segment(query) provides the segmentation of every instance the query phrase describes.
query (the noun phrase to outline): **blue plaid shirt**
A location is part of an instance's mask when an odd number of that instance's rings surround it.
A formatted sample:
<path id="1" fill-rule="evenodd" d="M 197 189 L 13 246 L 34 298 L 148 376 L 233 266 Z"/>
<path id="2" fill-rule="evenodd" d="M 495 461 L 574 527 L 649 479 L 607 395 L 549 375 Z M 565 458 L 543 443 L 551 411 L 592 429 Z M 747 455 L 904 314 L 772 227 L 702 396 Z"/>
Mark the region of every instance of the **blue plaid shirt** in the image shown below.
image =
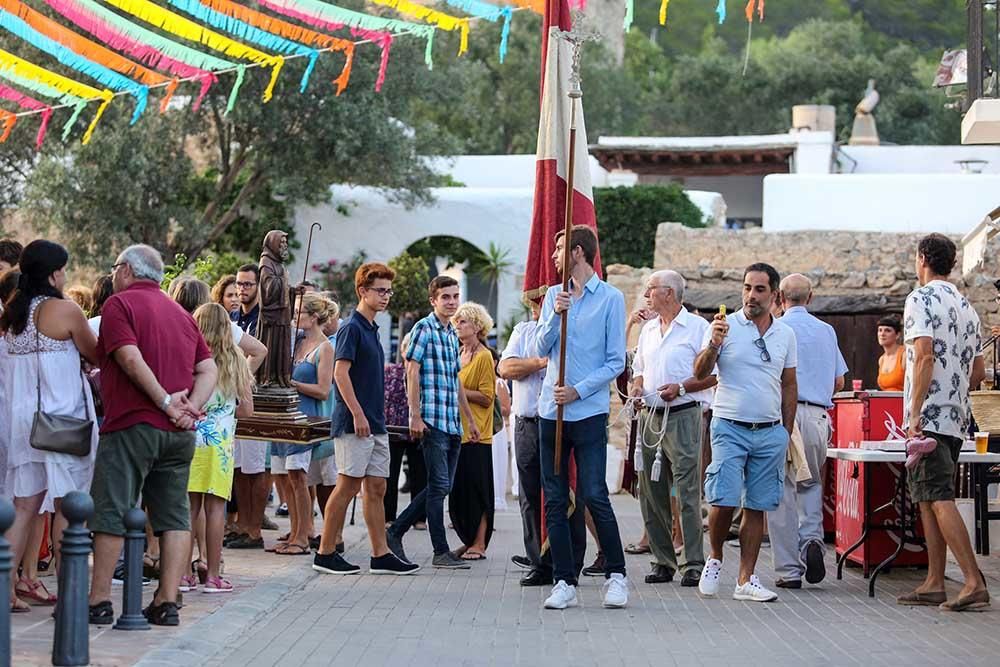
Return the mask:
<path id="1" fill-rule="evenodd" d="M 460 362 L 458 337 L 452 325 L 443 326 L 433 312 L 417 322 L 411 332 L 406 358 L 421 364 L 420 380 L 421 416 L 427 425 L 449 434 L 462 435 L 462 428 L 458 398 Z"/>

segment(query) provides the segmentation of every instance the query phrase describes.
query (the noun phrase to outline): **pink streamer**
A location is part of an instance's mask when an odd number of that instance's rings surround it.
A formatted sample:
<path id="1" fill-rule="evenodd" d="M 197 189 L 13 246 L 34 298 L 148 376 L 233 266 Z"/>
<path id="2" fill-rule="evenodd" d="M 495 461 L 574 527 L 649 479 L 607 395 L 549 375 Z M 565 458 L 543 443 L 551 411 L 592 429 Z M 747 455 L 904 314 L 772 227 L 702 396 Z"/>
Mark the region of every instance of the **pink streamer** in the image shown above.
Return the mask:
<path id="1" fill-rule="evenodd" d="M 2 98 L 18 104 L 21 108 L 41 112 L 41 122 L 36 139 L 36 149 L 40 149 L 45 137 L 47 130 L 53 111 L 50 106 L 32 97 L 25 95 L 14 89 L 4 85 L 0 84 L 0 98 Z"/>
<path id="2" fill-rule="evenodd" d="M 162 69 L 182 78 L 200 79 L 201 85 L 200 92 L 192 106 L 193 110 L 197 111 L 212 84 L 217 83 L 217 76 L 212 72 L 191 66 L 173 58 L 153 47 L 142 43 L 125 34 L 112 25 L 108 24 L 82 7 L 77 6 L 70 0 L 44 0 L 48 5 L 75 25 L 85 30 L 112 49 L 125 52 L 149 67 L 155 69 Z"/>
<path id="3" fill-rule="evenodd" d="M 381 48 L 381 54 L 380 65 L 375 87 L 376 92 L 380 92 L 385 79 L 393 35 L 387 31 L 376 31 L 358 27 L 351 27 L 352 36 L 370 40 Z M 328 21 L 269 0 L 259 0 L 260 5 L 282 15 L 296 19 L 317 28 L 332 31 L 344 29 L 346 24 Z M 49 3 L 54 0 L 45 0 Z"/>

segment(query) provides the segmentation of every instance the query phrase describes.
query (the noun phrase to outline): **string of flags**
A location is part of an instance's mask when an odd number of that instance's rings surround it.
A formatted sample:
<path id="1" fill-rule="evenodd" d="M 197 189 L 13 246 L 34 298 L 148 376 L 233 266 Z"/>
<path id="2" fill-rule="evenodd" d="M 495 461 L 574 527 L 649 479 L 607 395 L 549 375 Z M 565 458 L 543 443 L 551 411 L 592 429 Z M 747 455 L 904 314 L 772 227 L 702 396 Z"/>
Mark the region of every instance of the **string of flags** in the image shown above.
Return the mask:
<path id="1" fill-rule="evenodd" d="M 31 45 L 38 53 L 24 58 L 0 49 L 0 144 L 7 139 L 21 118 L 39 117 L 35 146 L 41 148 L 55 110 L 68 107 L 72 113 L 61 129 L 64 142 L 90 103 L 99 102 L 81 139 L 86 145 L 107 108 L 118 96 L 133 98 L 131 123 L 137 122 L 149 106 L 151 90 L 162 91 L 158 107 L 163 114 L 181 84 L 197 83 L 197 93 L 191 96 L 191 109 L 198 110 L 209 90 L 219 83 L 220 74 L 235 75 L 227 97 L 226 114 L 234 108 L 248 69 L 263 68 L 270 73 L 261 101 L 268 104 L 286 61 L 306 58 L 306 66 L 299 82 L 300 93 L 306 91 L 321 53 L 341 54 L 345 61 L 339 76 L 330 83 L 338 96 L 349 84 L 358 45 L 371 44 L 380 49 L 375 91 L 382 91 L 394 39 L 410 35 L 424 41 L 424 62 L 433 69 L 433 42 L 438 30 L 459 34 L 459 57 L 467 52 L 472 22 L 483 21 L 500 24 L 499 61 L 506 59 L 512 13 L 523 10 L 544 14 L 545 0 L 457 0 L 441 0 L 451 13 L 408 0 L 371 0 L 376 5 L 390 10 L 401 18 L 370 15 L 321 0 L 257 0 L 254 8 L 235 0 L 40 0 L 69 26 L 18 0 L 0 0 L 0 29 Z M 765 0 L 749 0 L 744 11 L 751 24 L 755 13 L 763 20 Z M 624 30 L 631 28 L 634 15 L 634 0 L 626 0 Z M 48 58 L 73 71 L 72 77 L 55 72 L 45 65 Z M 666 25 L 670 0 L 661 0 L 659 21 Z M 726 0 L 717 0 L 718 23 L 726 20 Z M 570 0 L 570 4 L 583 10 L 586 0 Z M 351 39 L 330 33 L 349 32 Z"/>

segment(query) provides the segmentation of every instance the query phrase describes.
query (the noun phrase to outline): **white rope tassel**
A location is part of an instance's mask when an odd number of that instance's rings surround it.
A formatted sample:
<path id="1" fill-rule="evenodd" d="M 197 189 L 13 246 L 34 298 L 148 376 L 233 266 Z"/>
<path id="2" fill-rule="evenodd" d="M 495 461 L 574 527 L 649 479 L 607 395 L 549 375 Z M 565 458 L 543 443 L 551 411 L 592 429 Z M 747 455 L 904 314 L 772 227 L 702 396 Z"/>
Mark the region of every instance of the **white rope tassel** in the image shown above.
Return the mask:
<path id="1" fill-rule="evenodd" d="M 640 441 L 635 448 L 634 455 L 634 469 L 636 473 L 643 472 L 644 470 L 644 462 L 643 458 L 642 445 Z"/>
<path id="2" fill-rule="evenodd" d="M 661 472 L 662 466 L 661 462 L 662 458 L 662 448 L 658 447 L 656 453 L 654 462 L 653 462 L 650 474 L 650 478 L 652 482 L 656 482 L 660 481 Z"/>

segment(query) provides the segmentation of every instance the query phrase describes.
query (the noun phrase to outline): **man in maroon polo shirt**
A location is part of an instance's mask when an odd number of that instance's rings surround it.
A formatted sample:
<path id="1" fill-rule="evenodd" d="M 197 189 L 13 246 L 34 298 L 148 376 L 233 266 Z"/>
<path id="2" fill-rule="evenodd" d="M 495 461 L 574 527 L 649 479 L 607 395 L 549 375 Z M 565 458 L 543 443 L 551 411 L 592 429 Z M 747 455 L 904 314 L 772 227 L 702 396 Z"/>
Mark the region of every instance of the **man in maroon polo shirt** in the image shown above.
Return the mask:
<path id="1" fill-rule="evenodd" d="M 195 449 L 194 425 L 216 384 L 217 372 L 212 356 L 193 318 L 159 289 L 164 267 L 159 252 L 147 245 L 134 245 L 123 251 L 112 268 L 114 294 L 103 306 L 98 348 L 101 364 L 101 394 L 105 409 L 91 491 L 96 511 L 89 525 L 94 534 L 94 564 L 90 598 L 90 624 L 107 625 L 115 619 L 111 599 L 111 579 L 124 536 L 123 515 L 137 503 L 141 493 L 154 534 L 160 538 L 161 564 L 160 586 L 144 613 L 151 624 L 178 625 L 177 587 L 187 565 L 190 539 L 190 521 L 187 489 L 190 463 Z"/>

